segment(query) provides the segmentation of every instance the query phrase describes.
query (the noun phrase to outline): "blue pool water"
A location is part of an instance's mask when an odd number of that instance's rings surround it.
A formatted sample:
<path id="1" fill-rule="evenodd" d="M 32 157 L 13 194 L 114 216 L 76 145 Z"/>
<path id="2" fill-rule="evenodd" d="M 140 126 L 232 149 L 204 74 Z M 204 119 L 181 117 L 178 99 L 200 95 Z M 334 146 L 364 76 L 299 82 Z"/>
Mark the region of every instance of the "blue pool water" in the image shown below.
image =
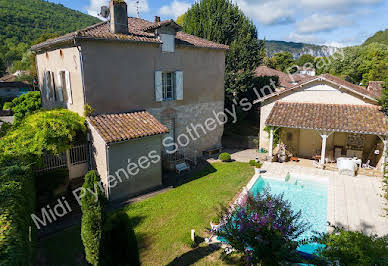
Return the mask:
<path id="1" fill-rule="evenodd" d="M 327 218 L 327 195 L 328 187 L 327 183 L 322 183 L 304 179 L 292 178 L 287 181 L 278 179 L 264 178 L 259 178 L 249 191 L 255 195 L 265 187 L 269 185 L 271 194 L 279 194 L 284 193 L 284 199 L 289 201 L 293 210 L 297 211 L 301 210 L 302 214 L 301 218 L 309 223 L 309 228 L 301 238 L 308 238 L 312 236 L 314 231 L 323 233 L 326 232 Z M 311 254 L 320 246 L 316 243 L 312 243 L 310 244 L 301 246 L 297 250 Z"/>

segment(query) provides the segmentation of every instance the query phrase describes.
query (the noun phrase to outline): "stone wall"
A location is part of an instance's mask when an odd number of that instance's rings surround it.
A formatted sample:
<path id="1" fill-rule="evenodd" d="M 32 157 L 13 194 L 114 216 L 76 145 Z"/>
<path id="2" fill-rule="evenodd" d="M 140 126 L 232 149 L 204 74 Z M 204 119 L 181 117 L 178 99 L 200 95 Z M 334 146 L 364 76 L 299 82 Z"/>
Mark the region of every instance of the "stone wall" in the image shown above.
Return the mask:
<path id="1" fill-rule="evenodd" d="M 203 151 L 220 146 L 224 128 L 224 127 L 217 122 L 214 127 L 214 125 L 206 127 L 205 120 L 212 119 L 216 120 L 215 114 L 219 113 L 224 111 L 224 102 L 222 101 L 213 102 L 203 103 L 175 106 L 173 102 L 162 108 L 148 109 L 147 111 L 153 115 L 157 119 L 163 123 L 167 119 L 175 119 L 175 141 L 179 144 L 185 144 L 179 148 L 180 151 L 184 150 L 188 156 L 193 156 L 194 154 L 201 155 Z M 187 139 L 189 139 L 188 145 L 186 147 Z"/>

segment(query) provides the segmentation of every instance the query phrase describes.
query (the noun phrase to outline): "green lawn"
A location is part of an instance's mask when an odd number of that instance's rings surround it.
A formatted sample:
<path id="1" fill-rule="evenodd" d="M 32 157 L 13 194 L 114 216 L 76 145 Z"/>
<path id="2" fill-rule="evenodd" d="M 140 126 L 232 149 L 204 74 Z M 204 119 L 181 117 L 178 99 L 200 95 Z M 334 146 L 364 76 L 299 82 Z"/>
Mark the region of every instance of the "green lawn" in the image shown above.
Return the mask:
<path id="1" fill-rule="evenodd" d="M 254 173 L 252 168 L 247 163 L 232 162 L 234 163 L 215 163 L 195 174 L 191 180 L 183 185 L 167 192 L 129 206 L 124 209 L 133 223 L 139 248 L 140 257 L 142 265 L 188 264 L 192 263 L 205 264 L 224 264 L 220 261 L 217 261 L 220 251 L 209 250 L 203 243 L 196 249 L 190 248 L 190 232 L 193 228 L 201 236 L 205 238 L 210 219 L 216 215 L 218 206 L 230 202 L 241 188 L 247 183 Z M 79 228 L 72 231 L 52 238 L 43 243 L 51 257 L 55 258 L 56 254 L 63 253 L 69 254 L 62 244 L 50 245 L 54 243 L 56 238 L 63 243 L 74 242 L 74 247 L 80 247 Z M 67 237 L 66 241 L 60 237 Z M 70 264 L 74 265 L 74 261 Z"/>

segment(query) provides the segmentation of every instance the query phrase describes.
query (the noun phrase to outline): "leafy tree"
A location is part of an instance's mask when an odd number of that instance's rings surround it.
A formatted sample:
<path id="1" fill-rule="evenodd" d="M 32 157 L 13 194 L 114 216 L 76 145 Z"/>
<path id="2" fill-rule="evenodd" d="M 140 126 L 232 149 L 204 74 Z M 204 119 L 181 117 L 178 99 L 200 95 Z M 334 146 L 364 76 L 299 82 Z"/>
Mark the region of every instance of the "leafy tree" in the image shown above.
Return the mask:
<path id="1" fill-rule="evenodd" d="M 85 180 L 83 186 L 84 195 L 81 199 L 82 218 L 81 227 L 81 236 L 85 250 L 86 260 L 93 265 L 101 265 L 102 256 L 101 255 L 103 239 L 103 231 L 105 216 L 105 198 L 99 186 L 100 178 L 96 171 L 91 171 L 85 176 Z M 96 192 L 99 198 L 94 197 Z"/>
<path id="2" fill-rule="evenodd" d="M 368 45 L 375 42 L 384 44 L 388 45 L 388 29 L 387 29 L 383 31 L 380 31 L 376 33 L 372 36 L 367 39 L 363 44 L 364 45 Z"/>
<path id="3" fill-rule="evenodd" d="M 335 226 L 334 229 L 331 233 L 322 234 L 312 240 L 313 241 L 325 245 L 318 249 L 318 255 L 323 258 L 331 262 L 338 261 L 339 265 L 355 266 L 362 265 L 388 265 L 388 236 L 380 237 L 373 235 L 369 236 L 357 231 L 349 231 Z"/>
<path id="4" fill-rule="evenodd" d="M 290 67 L 295 64 L 295 62 L 293 58 L 293 55 L 289 52 L 281 52 L 274 54 L 273 57 L 269 58 L 268 63 L 268 67 L 279 70 L 284 72 Z M 293 69 L 293 71 L 296 71 L 296 69 Z"/>
<path id="5" fill-rule="evenodd" d="M 388 46 L 380 43 L 372 43 L 365 46 L 359 46 L 347 47 L 343 49 L 344 57 L 338 56 L 336 59 L 330 58 L 330 61 L 326 60 L 321 63 L 317 60 L 317 66 L 318 74 L 328 73 L 339 76 L 357 85 L 361 83 L 365 86 L 368 85 L 368 81 L 384 81 L 388 76 Z"/>
<path id="6" fill-rule="evenodd" d="M 225 86 L 227 99 L 227 103 L 234 97 L 239 97 L 241 93 L 253 87 L 253 71 L 261 63 L 264 56 L 264 42 L 258 40 L 257 29 L 251 20 L 249 20 L 239 8 L 229 0 L 203 0 L 196 3 L 185 13 L 183 21 L 183 31 L 190 34 L 194 35 L 216 42 L 229 45 L 230 49 L 226 54 L 226 69 Z"/>
<path id="7" fill-rule="evenodd" d="M 43 35 L 44 37 L 40 40 L 48 39 L 44 36 L 48 36 L 60 35 L 80 29 L 94 24 L 100 22 L 99 19 L 85 14 L 81 12 L 69 9 L 60 4 L 55 4 L 48 1 L 36 0 L 15 0 L 11 1 L 5 0 L 0 0 L 0 54 L 5 66 L 11 66 L 14 61 L 22 60 L 23 55 L 34 42 Z"/>
<path id="8" fill-rule="evenodd" d="M 379 103 L 382 107 L 386 115 L 388 115 L 388 80 L 384 85 L 382 93 L 382 97 L 379 99 Z"/>
<path id="9" fill-rule="evenodd" d="M 249 264 L 256 265 L 276 265 L 289 260 L 298 259 L 299 256 L 296 250 L 301 243 L 299 239 L 306 229 L 306 224 L 301 221 L 301 212 L 295 212 L 292 210 L 289 202 L 283 199 L 283 195 L 271 195 L 268 189 L 264 189 L 262 193 L 258 194 L 255 198 L 252 194 L 245 197 L 240 205 L 236 206 L 232 212 L 227 208 L 223 208 L 219 216 L 221 224 L 218 235 L 223 238 L 236 250 L 244 256 Z"/>
<path id="10" fill-rule="evenodd" d="M 12 106 L 13 104 L 12 110 L 14 113 L 15 119 L 14 124 L 15 122 L 15 125 L 19 124 L 25 116 L 29 115 L 37 111 L 41 108 L 41 103 L 40 92 L 38 91 L 32 91 L 34 92 L 29 92 L 20 96 L 12 101 Z"/>
<path id="11" fill-rule="evenodd" d="M 1 54 L 0 55 L 0 77 L 4 76 L 6 72 L 6 66 Z"/>
<path id="12" fill-rule="evenodd" d="M 4 137 L 0 139 L 0 159 L 4 160 L 10 157 L 16 157 L 22 161 L 26 161 L 30 163 L 36 163 L 45 151 L 54 154 L 58 154 L 69 149 L 72 143 L 78 136 L 86 135 L 85 119 L 77 114 L 65 109 L 57 109 L 59 110 L 40 111 L 28 116 L 17 126 L 12 128 Z"/>
<path id="13" fill-rule="evenodd" d="M 184 18 L 185 14 L 180 15 L 178 18 L 177 17 L 176 23 L 182 26 L 183 26 Z"/>
<path id="14" fill-rule="evenodd" d="M 310 66 L 315 67 L 315 57 L 309 54 L 303 54 L 295 61 L 296 65 L 303 67 L 304 66 L 307 64 L 312 65 Z"/>

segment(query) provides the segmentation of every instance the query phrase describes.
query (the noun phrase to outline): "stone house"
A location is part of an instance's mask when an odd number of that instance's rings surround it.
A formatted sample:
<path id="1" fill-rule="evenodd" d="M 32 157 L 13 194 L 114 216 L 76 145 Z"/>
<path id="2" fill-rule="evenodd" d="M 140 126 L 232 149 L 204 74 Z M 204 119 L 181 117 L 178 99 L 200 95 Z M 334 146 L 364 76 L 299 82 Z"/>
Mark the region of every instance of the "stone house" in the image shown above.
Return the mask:
<path id="1" fill-rule="evenodd" d="M 179 136 L 187 133 L 189 125 L 200 128 L 206 119 L 224 110 L 224 82 L 225 52 L 229 47 L 181 32 L 181 27 L 172 20 L 160 21 L 159 16 L 152 22 L 127 16 L 127 7 L 125 2 L 111 0 L 110 5 L 110 20 L 39 44 L 31 47 L 37 54 L 37 66 L 43 106 L 47 108 L 63 107 L 82 115 L 86 104 L 90 105 L 94 110 L 93 115 L 87 119 L 90 130 L 90 138 L 92 142 L 93 160 L 97 162 L 97 168 L 107 186 L 107 177 L 116 171 L 108 167 L 107 158 L 122 157 L 127 159 L 132 156 L 137 158 L 142 148 L 147 155 L 149 145 L 160 151 L 162 157 L 175 163 L 176 158 L 192 159 L 207 150 L 220 146 L 224 126 L 218 125 L 213 131 L 204 133 L 198 138 L 171 151 L 171 143 L 179 143 Z M 138 114 L 148 114 L 143 126 L 152 121 L 158 121 L 157 127 L 165 126 L 168 130 L 155 134 L 147 129 L 140 134 L 126 135 L 124 131 L 140 127 Z M 132 195 L 161 183 L 161 170 L 156 175 L 160 182 L 154 182 L 133 188 L 122 188 Z M 136 146 L 120 144 L 120 151 L 114 150 L 115 155 L 110 154 L 111 150 L 107 148 L 116 143 L 131 143 Z M 104 133 L 115 135 L 113 131 L 122 132 L 122 136 L 106 140 Z M 134 115 L 131 119 L 121 120 L 121 116 L 129 116 Z M 109 198 L 116 198 L 107 189 Z M 171 167 L 171 162 L 166 165 Z M 120 196 L 126 195 L 120 192 Z"/>
<path id="2" fill-rule="evenodd" d="M 365 88 L 351 83 L 329 74 L 325 74 L 318 76 L 307 76 L 295 82 L 292 77 L 288 77 L 282 72 L 280 79 L 280 86 L 255 102 L 260 105 L 260 120 L 259 147 L 267 150 L 271 159 L 273 155 L 273 142 L 274 134 L 279 130 L 279 136 L 282 143 L 286 144 L 290 154 L 302 158 L 320 157 L 320 163 L 333 162 L 339 157 L 356 157 L 364 163 L 369 162 L 372 166 L 376 166 L 382 169 L 385 164 L 386 160 L 388 125 L 387 118 L 378 106 L 377 98 L 381 97 L 381 90 L 376 86 Z M 265 74 L 263 70 L 257 72 L 262 75 L 277 76 L 274 72 L 267 69 Z"/>

